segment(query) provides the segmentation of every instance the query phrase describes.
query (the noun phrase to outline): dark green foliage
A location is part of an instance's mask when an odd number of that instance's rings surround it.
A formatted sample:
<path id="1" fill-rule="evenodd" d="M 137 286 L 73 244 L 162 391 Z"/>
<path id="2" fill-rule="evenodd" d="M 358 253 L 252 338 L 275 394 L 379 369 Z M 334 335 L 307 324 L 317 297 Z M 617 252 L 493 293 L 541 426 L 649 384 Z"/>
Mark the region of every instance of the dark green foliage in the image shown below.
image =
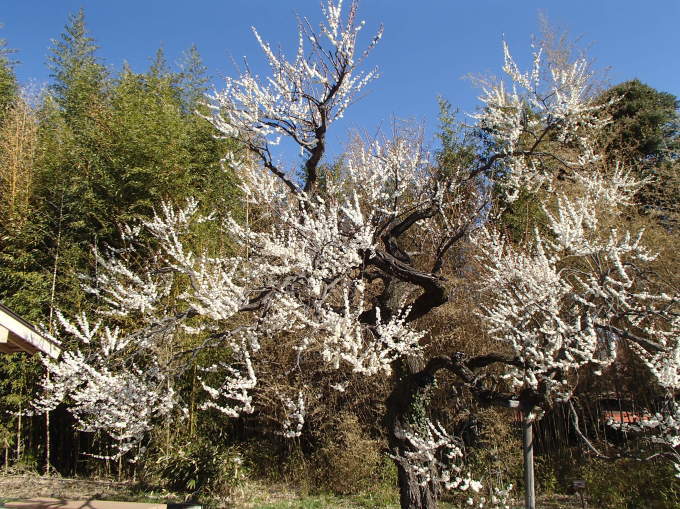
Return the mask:
<path id="1" fill-rule="evenodd" d="M 680 503 L 680 484 L 674 476 L 675 471 L 670 463 L 661 459 L 642 461 L 633 459 L 603 460 L 592 458 L 576 458 L 564 455 L 545 457 L 541 463 L 541 469 L 545 470 L 544 478 L 553 477 L 556 489 L 566 494 L 572 492 L 572 480 L 581 479 L 586 481 L 585 495 L 589 506 L 610 509 L 676 509 Z"/>
<path id="2" fill-rule="evenodd" d="M 97 45 L 89 33 L 82 10 L 70 17 L 64 32 L 53 45 L 48 64 L 53 80 L 44 99 L 34 111 L 38 127 L 27 215 L 19 225 L 4 220 L 0 225 L 0 300 L 31 322 L 53 328 L 56 309 L 70 316 L 97 308 L 97 300 L 82 289 L 83 276 L 93 276 L 98 268 L 93 249 L 119 245 L 119 225 L 151 216 L 162 200 L 181 205 L 191 195 L 221 216 L 233 210 L 236 196 L 234 175 L 220 161 L 233 146 L 228 140 L 217 139 L 210 123 L 196 114 L 207 85 L 205 70 L 195 46 L 188 51 L 180 72 L 169 68 L 162 50 L 158 51 L 147 72 L 135 73 L 127 66 L 117 75 L 111 74 L 96 55 Z M 17 403 L 25 404 L 37 391 L 42 369 L 36 358 L 0 355 L 0 373 L 9 380 L 0 384 L 0 410 L 17 410 Z M 0 50 L 0 107 L 13 101 L 18 88 L 4 44 Z M 212 250 L 224 250 L 229 241 L 205 227 L 194 234 L 196 245 Z M 0 414 L 0 436 L 16 436 L 17 420 L 5 413 Z M 24 450 L 44 462 L 44 444 L 31 448 L 23 435 Z M 193 394 L 195 378 L 179 389 Z M 90 452 L 105 453 L 106 443 L 96 444 Z M 63 466 L 74 473 L 76 464 Z"/>
<path id="3" fill-rule="evenodd" d="M 594 506 L 603 508 L 650 509 L 670 509 L 677 508 L 680 503 L 680 484 L 674 476 L 675 471 L 670 463 L 663 461 L 640 462 L 635 460 L 623 460 L 615 462 L 607 462 L 599 460 L 591 460 L 588 464 L 581 466 L 581 475 L 586 481 L 588 496 Z"/>
<path id="4" fill-rule="evenodd" d="M 4 112 L 12 103 L 15 99 L 18 93 L 18 85 L 13 67 L 15 62 L 9 56 L 15 51 L 8 48 L 5 40 L 0 38 L 0 122 L 4 117 Z"/>
<path id="5" fill-rule="evenodd" d="M 173 492 L 191 493 L 203 500 L 209 497 L 227 497 L 235 486 L 245 477 L 246 469 L 238 449 L 224 444 L 219 444 L 208 437 L 195 437 L 176 444 L 166 455 L 159 458 L 154 466 L 154 474 L 159 476 L 161 481 Z"/>
<path id="6" fill-rule="evenodd" d="M 650 178 L 651 182 L 642 189 L 639 196 L 643 210 L 655 216 L 660 223 L 668 229 L 677 228 L 679 220 L 680 186 L 680 117 L 678 113 L 680 102 L 673 94 L 658 91 L 638 80 L 632 80 L 613 87 L 602 94 L 601 101 L 617 100 L 606 110 L 612 117 L 612 122 L 605 131 L 603 138 L 604 151 L 610 165 L 619 163 L 638 174 L 638 178 Z"/>
<path id="7" fill-rule="evenodd" d="M 680 119 L 677 111 L 680 106 L 680 101 L 672 94 L 658 91 L 636 79 L 614 86 L 602 94 L 601 98 L 603 102 L 618 98 L 607 110 L 613 121 L 605 131 L 606 152 L 611 156 L 625 159 L 629 162 L 644 162 L 649 166 L 672 157 L 680 148 Z"/>
<path id="8" fill-rule="evenodd" d="M 452 171 L 458 167 L 467 168 L 471 168 L 478 155 L 479 148 L 475 142 L 468 129 L 464 128 L 457 118 L 458 111 L 452 111 L 451 104 L 443 98 L 438 98 L 439 110 L 439 131 L 436 135 L 440 142 L 440 147 L 436 154 L 438 170 L 443 172 Z"/>
<path id="9" fill-rule="evenodd" d="M 676 231 L 680 222 L 680 162 L 676 159 L 662 162 L 655 167 L 648 170 L 647 174 L 653 179 L 652 182 L 640 191 L 640 200 L 645 210 L 656 216 L 661 224 L 667 228 Z"/>
<path id="10" fill-rule="evenodd" d="M 44 252 L 44 233 L 40 224 L 30 223 L 18 231 L 14 231 L 13 237 L 3 239 L 0 245 L 0 301 L 29 321 L 36 322 L 43 320 L 49 314 L 50 275 L 48 270 L 42 270 L 43 265 L 49 263 L 49 254 Z"/>
<path id="11" fill-rule="evenodd" d="M 534 228 L 537 228 L 542 234 L 547 222 L 547 217 L 542 207 L 541 201 L 536 194 L 523 190 L 519 194 L 516 200 L 507 204 L 501 214 L 501 221 L 507 234 L 509 235 L 513 242 L 520 243 L 524 242 L 533 238 Z"/>

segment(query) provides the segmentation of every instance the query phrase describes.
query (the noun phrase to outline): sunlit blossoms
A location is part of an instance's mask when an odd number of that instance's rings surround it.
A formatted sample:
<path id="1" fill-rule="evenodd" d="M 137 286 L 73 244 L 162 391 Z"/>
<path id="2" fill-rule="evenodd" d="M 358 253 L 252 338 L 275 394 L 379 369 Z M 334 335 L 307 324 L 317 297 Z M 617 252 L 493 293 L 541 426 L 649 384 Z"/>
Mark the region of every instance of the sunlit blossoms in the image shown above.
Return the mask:
<path id="1" fill-rule="evenodd" d="M 605 209 L 608 213 L 618 203 L 625 203 L 634 184 L 617 173 L 606 185 L 603 180 L 592 180 L 577 198 L 558 196 L 554 209 L 545 206 L 549 234 L 535 233 L 533 243 L 521 249 L 504 240 L 500 234 L 486 229 L 479 234 L 477 242 L 481 249 L 485 283 L 489 289 L 492 303 L 482 313 L 495 337 L 509 345 L 522 365 L 510 368 L 507 375 L 513 385 L 556 394 L 568 399 L 572 385 L 568 377 L 583 366 L 590 365 L 596 372 L 615 359 L 620 341 L 627 341 L 659 380 L 677 380 L 677 319 L 670 304 L 678 299 L 661 292 L 652 291 L 647 280 L 638 276 L 643 266 L 655 258 L 643 245 L 641 231 L 634 235 L 613 229 L 603 233 L 598 222 Z"/>
<path id="2" fill-rule="evenodd" d="M 357 54 L 357 38 L 365 23 L 356 21 L 357 4 L 353 2 L 346 17 L 342 15 L 342 0 L 336 3 L 328 0 L 322 8 L 324 20 L 316 32 L 305 18 L 299 20 L 298 35 L 298 47 L 294 60 L 290 61 L 283 55 L 277 53 L 252 29 L 269 63 L 271 74 L 265 81 L 248 71 L 236 79 L 228 78 L 225 89 L 211 97 L 215 115 L 210 119 L 224 135 L 235 137 L 245 142 L 267 167 L 293 189 L 298 185 L 275 165 L 269 145 L 276 145 L 281 136 L 287 137 L 299 145 L 301 152 L 316 164 L 324 150 L 326 129 L 336 120 L 341 117 L 360 91 L 378 75 L 376 70 L 365 72 L 357 69 L 382 36 L 382 27 L 362 52 Z"/>
<path id="3" fill-rule="evenodd" d="M 410 433 L 406 436 L 414 450 L 406 452 L 404 460 L 414 467 L 422 485 L 430 483 L 437 485 L 442 484 L 444 489 L 459 489 L 463 491 L 470 489 L 475 492 L 479 492 L 482 484 L 472 479 L 468 476 L 461 476 L 462 468 L 455 462 L 464 456 L 460 446 L 460 441 L 446 432 L 441 425 L 433 423 L 428 420 L 419 433 Z"/>
<path id="4" fill-rule="evenodd" d="M 479 127 L 493 134 L 499 145 L 499 153 L 506 156 L 507 171 L 503 183 L 511 200 L 516 199 L 520 190 L 524 188 L 532 189 L 550 183 L 551 179 L 548 161 L 557 161 L 566 167 L 580 168 L 598 159 L 594 150 L 592 133 L 605 126 L 609 119 L 598 114 L 607 106 L 595 102 L 594 98 L 589 96 L 590 71 L 586 60 L 580 59 L 567 66 L 559 66 L 552 62 L 542 65 L 542 50 L 534 52 L 532 70 L 523 73 L 510 54 L 508 46 L 504 43 L 504 63 L 503 70 L 511 82 L 507 84 L 502 80 L 483 83 L 483 93 L 480 99 L 484 105 L 482 112 L 472 116 L 478 121 Z M 550 136 L 577 149 L 570 156 L 559 155 L 549 151 L 543 151 L 540 147 Z"/>
<path id="5" fill-rule="evenodd" d="M 286 438 L 296 438 L 301 436 L 306 414 L 304 396 L 299 391 L 296 401 L 286 397 L 282 397 L 282 401 L 284 406 L 283 430 L 279 433 Z"/>
<path id="6" fill-rule="evenodd" d="M 257 35 L 274 75 L 265 85 L 249 74 L 228 82 L 226 90 L 215 96 L 216 114 L 210 119 L 225 136 L 236 136 L 249 143 L 264 167 L 244 157 L 228 155 L 223 163 L 232 166 L 242 179 L 241 188 L 247 201 L 275 219 L 268 228 L 253 229 L 249 223 L 227 218 L 220 223 L 191 199 L 180 208 L 160 203 L 153 217 L 125 230 L 124 247 L 98 256 L 99 273 L 88 289 L 108 305 L 104 313 L 112 319 L 134 319 L 141 327 L 133 332 L 98 325 L 91 327 L 83 317 L 77 327 L 64 320 L 64 332 L 77 338 L 88 353 L 75 352 L 49 368 L 53 375 L 46 388 L 54 405 L 67 394 L 78 404 L 73 411 L 84 429 L 106 428 L 121 443 L 141 438 L 152 418 L 164 415 L 175 401 L 163 378 L 181 371 L 184 359 L 201 349 L 223 347 L 232 359 L 209 366 L 199 378 L 207 398 L 202 408 L 217 410 L 232 418 L 253 411 L 258 390 L 257 357 L 262 343 L 282 334 L 295 334 L 297 355 L 315 355 L 332 369 L 345 369 L 363 376 L 389 372 L 396 358 L 419 353 L 422 334 L 407 324 L 408 305 L 394 313 L 370 305 L 361 274 L 380 241 L 380 228 L 416 201 L 409 194 L 415 177 L 421 182 L 426 156 L 420 145 L 400 141 L 373 146 L 336 179 L 327 181 L 329 192 L 325 196 L 300 187 L 267 159 L 271 135 L 290 135 L 310 154 L 321 153 L 325 128 L 343 113 L 355 95 L 375 76 L 375 70 L 364 74 L 355 69 L 380 38 L 380 30 L 362 55 L 355 56 L 356 38 L 363 24 L 355 21 L 356 4 L 343 19 L 341 3 L 327 2 L 319 35 L 303 19 L 300 26 L 300 48 L 293 63 L 275 54 Z M 216 257 L 193 249 L 189 240 L 194 229 L 210 223 L 236 246 L 232 257 Z M 284 436 L 298 436 L 304 423 L 304 401 L 283 400 L 287 417 Z M 199 348 L 167 354 L 165 345 L 178 333 L 199 337 Z M 145 393 L 143 412 L 130 409 L 132 387 Z M 248 312 L 251 318 L 231 328 L 228 321 Z M 173 294 L 175 314 L 168 314 L 165 307 L 173 289 Z M 116 420 L 115 406 L 128 415 L 128 421 Z M 118 365 L 105 363 L 115 352 L 122 361 Z M 362 314 L 373 311 L 376 318 L 362 321 Z M 383 161 L 390 161 L 390 172 L 380 171 Z M 364 192 L 384 204 L 366 202 Z M 126 366 L 125 374 L 115 375 L 115 368 Z"/>
<path id="7" fill-rule="evenodd" d="M 119 329 L 112 330 L 98 323 L 91 326 L 83 315 L 79 317 L 75 325 L 59 315 L 64 330 L 76 336 L 86 345 L 99 346 L 91 349 L 87 356 L 79 350 L 65 352 L 59 362 L 44 359 L 49 375 L 43 383 L 46 394 L 35 403 L 36 411 L 51 411 L 67 397 L 71 402 L 71 409 L 80 430 L 92 432 L 105 429 L 118 445 L 118 454 L 123 454 L 141 443 L 153 420 L 168 414 L 175 403 L 173 390 L 164 385 L 164 374 L 155 360 L 137 364 L 128 357 L 131 337 L 122 338 Z M 133 345 L 143 349 L 143 345 Z"/>
<path id="8" fill-rule="evenodd" d="M 419 426 L 419 431 L 407 434 L 406 438 L 411 445 L 412 449 L 406 452 L 403 457 L 395 457 L 396 462 L 407 462 L 415 471 L 419 482 L 422 486 L 431 485 L 436 490 L 458 491 L 467 495 L 467 505 L 474 507 L 492 509 L 508 509 L 512 485 L 502 488 L 493 488 L 491 496 L 484 496 L 482 490 L 484 486 L 482 482 L 472 478 L 469 472 L 464 472 L 464 468 L 461 462 L 464 456 L 460 439 L 451 435 L 439 424 L 427 420 L 423 425 Z"/>

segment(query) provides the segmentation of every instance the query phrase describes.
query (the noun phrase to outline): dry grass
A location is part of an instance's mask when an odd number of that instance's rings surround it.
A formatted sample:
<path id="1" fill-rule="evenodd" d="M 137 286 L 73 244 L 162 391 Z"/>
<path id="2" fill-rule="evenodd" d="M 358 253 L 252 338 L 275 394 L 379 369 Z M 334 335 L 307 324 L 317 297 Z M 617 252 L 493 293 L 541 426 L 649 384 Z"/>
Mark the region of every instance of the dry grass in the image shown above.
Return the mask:
<path id="1" fill-rule="evenodd" d="M 49 497 L 79 500 L 92 498 L 109 500 L 151 502 L 177 502 L 182 500 L 178 495 L 148 490 L 144 491 L 130 482 L 117 482 L 105 480 L 68 479 L 56 477 L 48 478 L 30 475 L 0 476 L 0 502 L 9 500 L 24 499 L 35 497 Z M 210 504 L 210 507 L 226 507 L 237 509 L 398 509 L 397 494 L 380 492 L 340 497 L 332 495 L 303 495 L 283 485 L 266 485 L 255 482 L 248 482 L 236 490 L 233 500 L 220 504 Z M 546 509 L 576 509 L 582 507 L 574 497 L 564 496 L 555 496 L 548 498 L 539 498 L 538 508 Z M 441 503 L 441 509 L 455 509 L 452 505 Z M 516 509 L 522 507 L 521 501 L 517 501 Z"/>
<path id="2" fill-rule="evenodd" d="M 75 500 L 97 499 L 123 501 L 156 502 L 166 501 L 171 502 L 181 501 L 181 498 L 176 495 L 148 490 L 142 492 L 139 486 L 131 482 L 118 482 L 110 480 L 75 479 L 56 477 L 44 477 L 28 474 L 23 475 L 0 475 L 0 501 L 9 500 L 27 499 L 37 497 L 44 497 Z"/>

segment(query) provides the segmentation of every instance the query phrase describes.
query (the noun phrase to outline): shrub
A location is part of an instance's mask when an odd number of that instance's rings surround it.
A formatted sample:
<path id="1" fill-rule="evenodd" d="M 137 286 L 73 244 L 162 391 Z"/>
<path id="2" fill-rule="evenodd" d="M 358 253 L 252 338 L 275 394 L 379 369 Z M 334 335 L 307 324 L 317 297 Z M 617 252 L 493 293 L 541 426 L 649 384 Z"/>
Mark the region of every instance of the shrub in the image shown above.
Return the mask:
<path id="1" fill-rule="evenodd" d="M 396 485 L 396 476 L 386 467 L 380 442 L 370 438 L 362 428 L 353 414 L 343 413 L 327 426 L 327 432 L 323 435 L 319 449 L 313 454 L 312 461 L 315 487 L 342 495 L 353 494 L 373 488 L 378 484 L 392 483 L 392 486 Z"/>
<path id="2" fill-rule="evenodd" d="M 206 438 L 197 438 L 175 448 L 157 460 L 159 474 L 167 488 L 173 491 L 190 494 L 195 496 L 225 498 L 230 496 L 235 488 L 239 486 L 246 478 L 246 468 L 239 450 L 234 447 L 227 447 L 221 450 Z"/>
<path id="3" fill-rule="evenodd" d="M 586 481 L 586 493 L 589 499 L 595 506 L 604 508 L 653 509 L 674 509 L 680 506 L 680 482 L 674 475 L 674 470 L 668 462 L 658 461 L 641 462 L 627 459 L 614 462 L 593 459 L 581 467 L 581 475 Z"/>

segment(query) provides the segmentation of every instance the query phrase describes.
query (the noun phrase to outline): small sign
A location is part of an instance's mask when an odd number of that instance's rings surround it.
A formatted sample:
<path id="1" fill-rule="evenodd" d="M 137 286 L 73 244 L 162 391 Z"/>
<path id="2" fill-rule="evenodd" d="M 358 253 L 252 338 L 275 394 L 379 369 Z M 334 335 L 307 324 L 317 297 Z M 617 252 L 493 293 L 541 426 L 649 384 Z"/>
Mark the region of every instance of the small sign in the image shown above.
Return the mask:
<path id="1" fill-rule="evenodd" d="M 576 490 L 585 489 L 586 485 L 586 481 L 584 480 L 574 480 L 572 483 L 572 487 Z"/>

